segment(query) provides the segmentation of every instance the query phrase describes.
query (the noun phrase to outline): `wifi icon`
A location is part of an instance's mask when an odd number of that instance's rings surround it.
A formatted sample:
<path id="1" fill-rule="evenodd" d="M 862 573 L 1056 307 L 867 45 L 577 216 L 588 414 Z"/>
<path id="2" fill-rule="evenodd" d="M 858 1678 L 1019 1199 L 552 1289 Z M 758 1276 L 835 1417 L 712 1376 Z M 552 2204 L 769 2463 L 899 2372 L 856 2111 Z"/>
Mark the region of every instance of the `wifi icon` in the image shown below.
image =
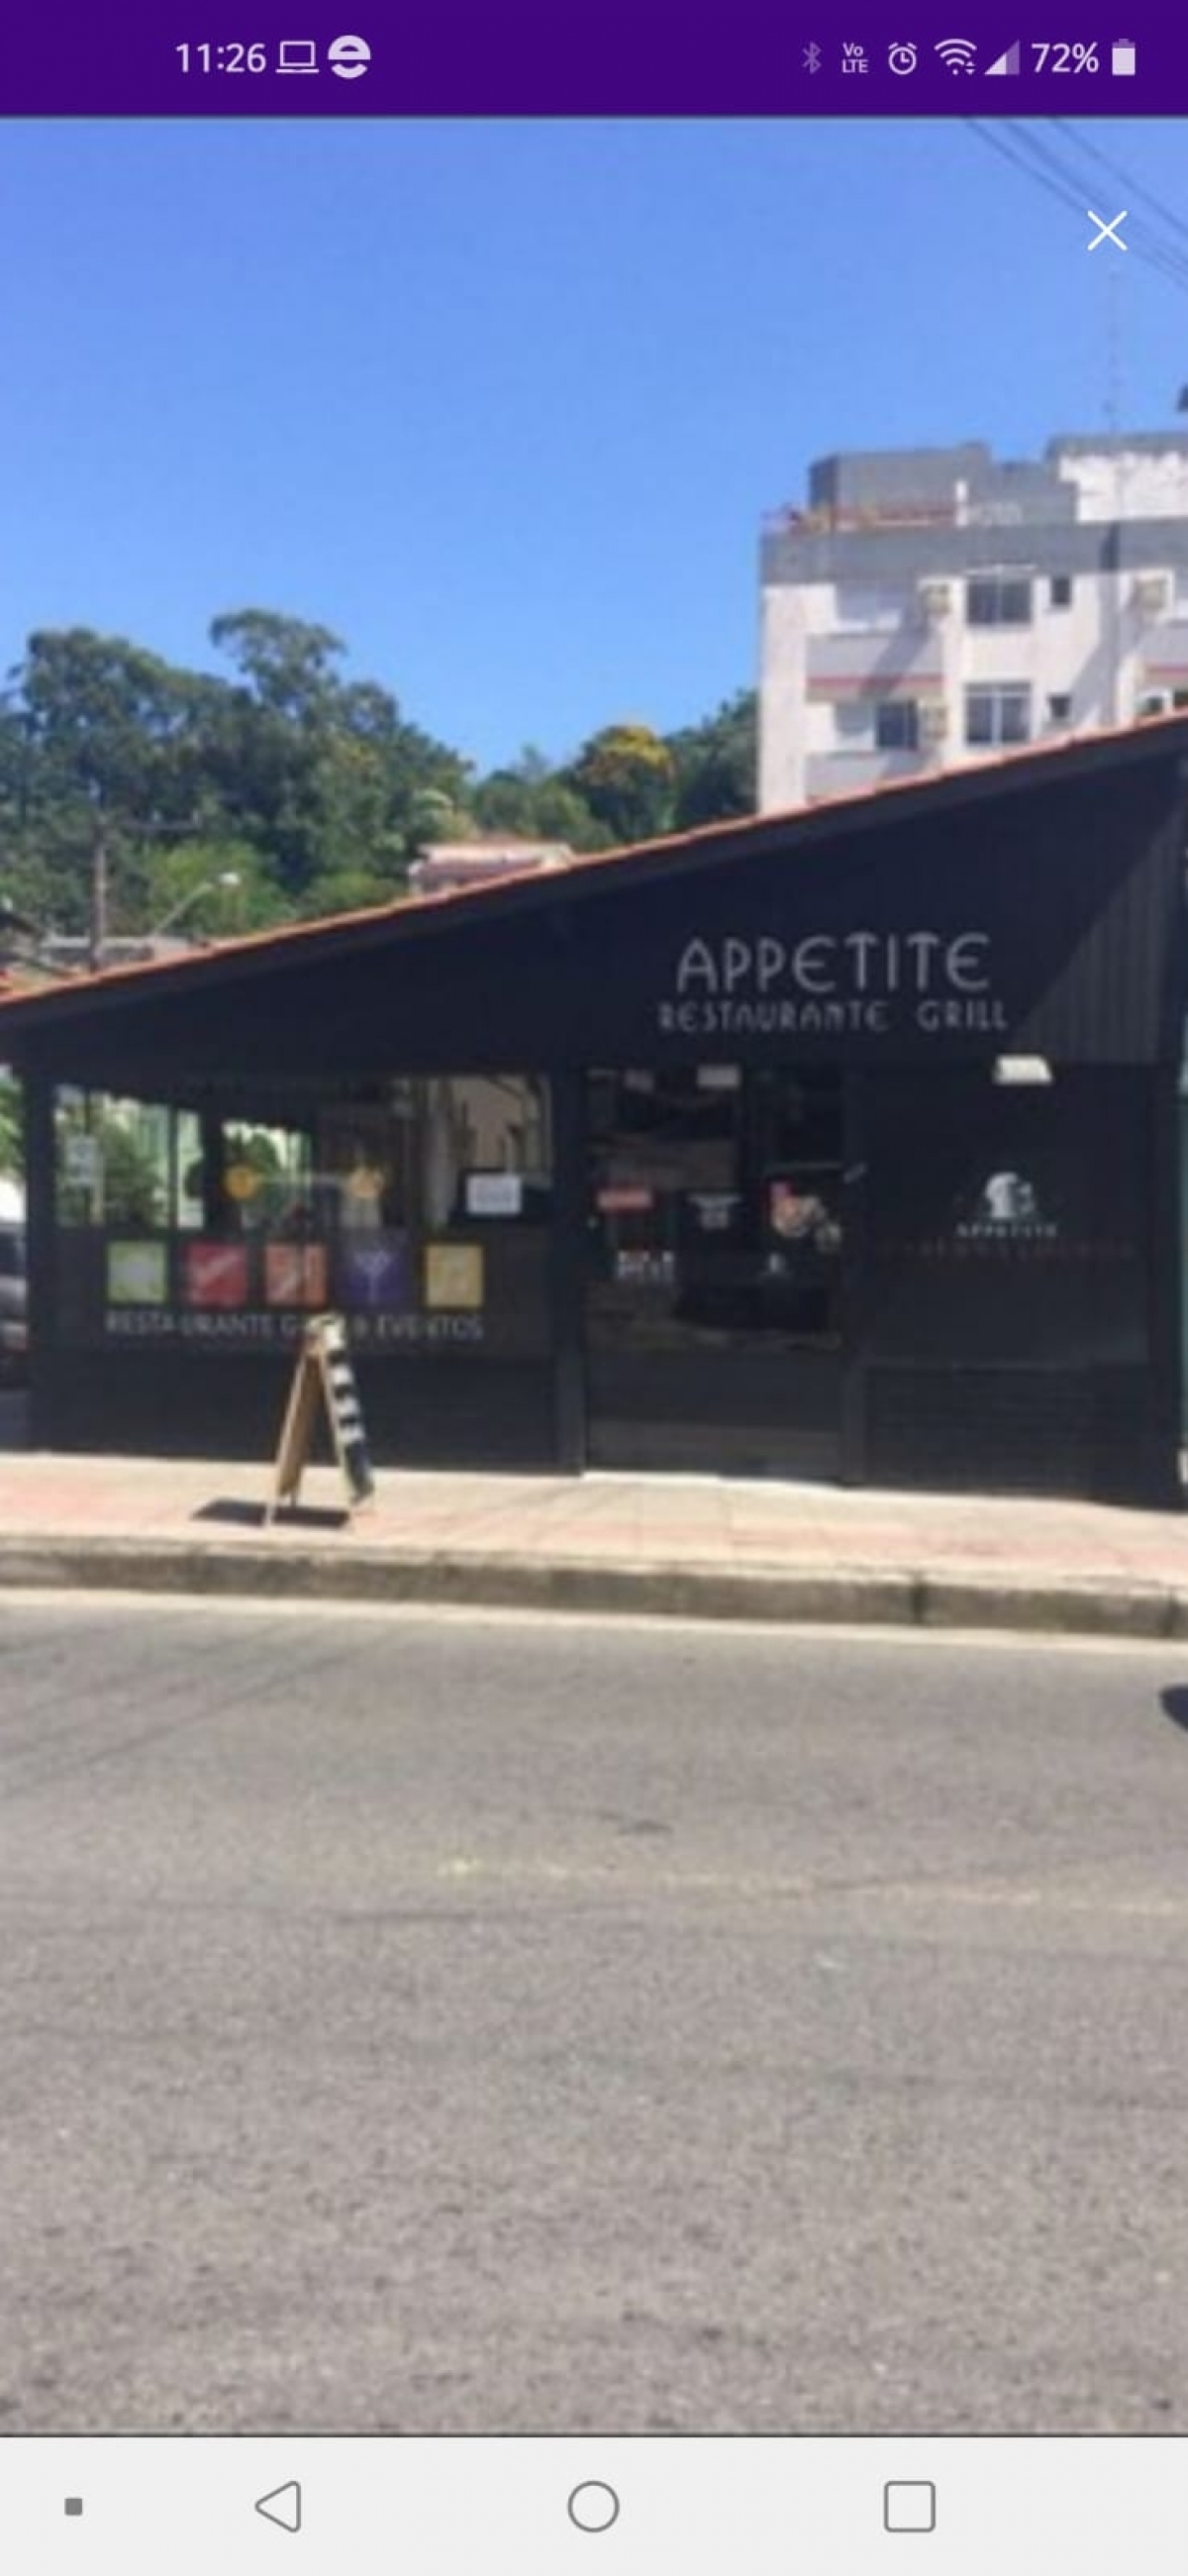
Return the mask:
<path id="1" fill-rule="evenodd" d="M 951 72 L 972 74 L 975 68 L 976 44 L 968 40 L 948 39 L 937 43 L 934 50 Z"/>

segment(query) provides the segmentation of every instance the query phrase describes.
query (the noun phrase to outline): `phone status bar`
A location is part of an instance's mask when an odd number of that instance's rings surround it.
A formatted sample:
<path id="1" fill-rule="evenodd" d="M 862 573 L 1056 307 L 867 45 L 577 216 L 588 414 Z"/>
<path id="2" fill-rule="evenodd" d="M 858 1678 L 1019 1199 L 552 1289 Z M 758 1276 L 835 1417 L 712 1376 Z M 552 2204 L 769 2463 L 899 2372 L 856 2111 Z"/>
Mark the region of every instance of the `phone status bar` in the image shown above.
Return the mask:
<path id="1" fill-rule="evenodd" d="M 937 13 L 927 34 L 909 9 L 891 16 L 884 0 L 836 18 L 830 0 L 811 1 L 791 26 L 781 0 L 744 0 L 712 44 L 693 44 L 681 0 L 600 0 L 598 45 L 591 45 L 577 22 L 544 10 L 544 0 L 520 14 L 479 13 L 460 47 L 451 12 L 409 11 L 395 30 L 389 12 L 364 8 L 344 25 L 334 0 L 314 0 L 304 23 L 290 14 L 289 0 L 253 0 L 254 15 L 225 5 L 213 22 L 196 8 L 161 16 L 160 0 L 124 0 L 119 13 L 83 13 L 69 47 L 47 46 L 36 12 L 10 13 L 0 67 L 0 117 L 38 115 L 252 117 L 584 116 L 609 117 L 968 116 L 976 99 L 978 116 L 1050 115 L 1055 100 L 1075 101 L 1074 114 L 1174 116 L 1188 114 L 1188 45 L 1152 12 L 1113 25 L 1026 35 L 1008 20 L 983 39 L 956 6 L 949 26 Z"/>

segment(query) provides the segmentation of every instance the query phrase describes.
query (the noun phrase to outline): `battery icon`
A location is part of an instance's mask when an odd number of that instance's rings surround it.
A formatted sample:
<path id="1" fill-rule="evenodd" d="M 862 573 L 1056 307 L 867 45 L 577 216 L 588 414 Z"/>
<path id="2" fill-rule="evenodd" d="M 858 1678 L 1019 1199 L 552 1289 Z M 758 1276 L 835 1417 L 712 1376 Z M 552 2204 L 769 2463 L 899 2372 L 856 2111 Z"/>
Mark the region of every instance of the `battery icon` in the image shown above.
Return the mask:
<path id="1" fill-rule="evenodd" d="M 1134 75 L 1136 70 L 1136 51 L 1134 43 L 1129 40 L 1118 40 L 1113 44 L 1111 69 L 1114 75 Z"/>

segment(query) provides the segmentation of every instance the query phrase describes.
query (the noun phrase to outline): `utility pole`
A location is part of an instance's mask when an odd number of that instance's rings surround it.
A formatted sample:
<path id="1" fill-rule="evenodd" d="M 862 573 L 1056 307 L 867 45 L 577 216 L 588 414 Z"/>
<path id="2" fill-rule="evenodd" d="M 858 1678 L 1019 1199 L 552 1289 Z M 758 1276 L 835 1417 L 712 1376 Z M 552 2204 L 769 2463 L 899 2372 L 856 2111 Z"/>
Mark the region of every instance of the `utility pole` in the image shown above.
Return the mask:
<path id="1" fill-rule="evenodd" d="M 100 811 L 95 818 L 92 841 L 91 860 L 89 962 L 92 971 L 97 971 L 102 965 L 107 933 L 108 893 L 108 862 L 104 820 Z"/>

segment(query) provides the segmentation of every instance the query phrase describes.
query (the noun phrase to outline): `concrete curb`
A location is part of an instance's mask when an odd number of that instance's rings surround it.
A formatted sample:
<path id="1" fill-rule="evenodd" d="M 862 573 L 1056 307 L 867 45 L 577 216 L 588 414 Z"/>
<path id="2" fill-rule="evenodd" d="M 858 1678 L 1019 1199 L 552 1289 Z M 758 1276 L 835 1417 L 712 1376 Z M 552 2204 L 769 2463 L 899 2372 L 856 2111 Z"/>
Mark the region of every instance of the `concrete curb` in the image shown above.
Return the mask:
<path id="1" fill-rule="evenodd" d="M 694 1562 L 617 1565 L 582 1559 L 536 1561 L 507 1554 L 326 1547 L 133 1538 L 80 1538 L 32 1534 L 0 1537 L 0 1589 L 138 1591 L 146 1594 L 378 1604 L 427 1604 L 852 1627 L 874 1625 L 930 1630 L 967 1629 L 1141 1640 L 1188 1639 L 1188 1590 L 1156 1584 L 1031 1577 L 1007 1572 L 990 1577 L 901 1569 L 733 1567 Z"/>

